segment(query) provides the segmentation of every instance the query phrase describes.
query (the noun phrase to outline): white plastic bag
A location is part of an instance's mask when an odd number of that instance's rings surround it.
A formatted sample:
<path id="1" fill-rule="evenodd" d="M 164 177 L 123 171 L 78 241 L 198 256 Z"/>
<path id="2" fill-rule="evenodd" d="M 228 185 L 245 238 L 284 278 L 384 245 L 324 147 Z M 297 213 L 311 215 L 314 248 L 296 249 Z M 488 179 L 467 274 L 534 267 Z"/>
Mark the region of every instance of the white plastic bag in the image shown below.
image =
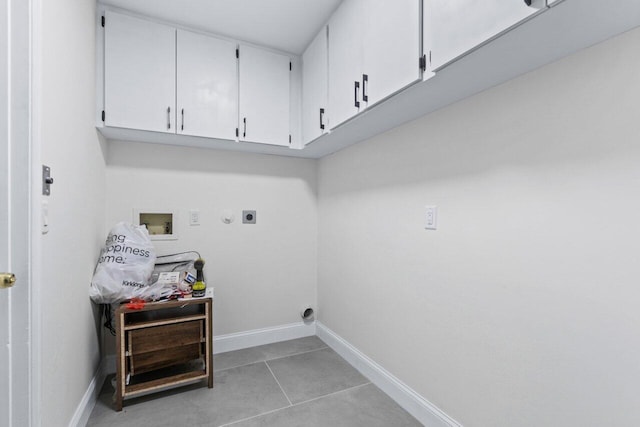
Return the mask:
<path id="1" fill-rule="evenodd" d="M 93 302 L 107 304 L 121 302 L 135 297 L 146 299 L 149 293 L 156 293 L 150 287 L 150 281 L 156 258 L 155 250 L 151 241 L 146 227 L 122 222 L 115 225 L 110 232 L 100 255 L 94 274 L 90 290 L 90 296 Z"/>

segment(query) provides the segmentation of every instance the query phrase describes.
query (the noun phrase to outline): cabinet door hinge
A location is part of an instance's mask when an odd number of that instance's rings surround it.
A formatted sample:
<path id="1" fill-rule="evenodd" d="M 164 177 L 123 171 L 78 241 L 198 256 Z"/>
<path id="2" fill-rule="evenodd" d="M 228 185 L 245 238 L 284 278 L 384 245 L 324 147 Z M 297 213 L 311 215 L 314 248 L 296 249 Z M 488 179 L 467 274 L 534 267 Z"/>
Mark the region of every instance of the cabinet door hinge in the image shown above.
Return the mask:
<path id="1" fill-rule="evenodd" d="M 102 16 L 101 19 L 101 26 L 104 27 L 105 27 L 105 16 Z"/>
<path id="2" fill-rule="evenodd" d="M 426 53 L 419 58 L 419 67 L 424 73 L 426 70 Z"/>
<path id="3" fill-rule="evenodd" d="M 239 137 L 239 128 L 236 128 L 235 134 L 236 132 L 236 137 Z"/>
<path id="4" fill-rule="evenodd" d="M 103 123 L 105 120 L 105 116 L 106 118 L 105 112 L 106 111 L 102 110 L 101 116 Z"/>
<path id="5" fill-rule="evenodd" d="M 240 49 L 236 48 L 236 58 L 239 58 L 239 50 Z"/>

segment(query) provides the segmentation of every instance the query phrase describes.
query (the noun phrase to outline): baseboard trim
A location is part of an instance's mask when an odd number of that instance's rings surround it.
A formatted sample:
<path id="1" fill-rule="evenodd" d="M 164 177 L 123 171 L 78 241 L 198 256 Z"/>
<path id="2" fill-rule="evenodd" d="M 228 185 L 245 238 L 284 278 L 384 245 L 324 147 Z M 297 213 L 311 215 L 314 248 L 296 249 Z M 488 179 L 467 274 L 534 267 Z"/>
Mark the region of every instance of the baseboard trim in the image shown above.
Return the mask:
<path id="1" fill-rule="evenodd" d="M 72 418 L 69 423 L 69 427 L 85 427 L 87 424 L 97 400 L 106 377 L 105 364 L 103 359 L 103 363 L 101 363 L 89 384 L 87 389 L 76 409 Z M 115 365 L 115 357 L 114 359 L 114 367 Z"/>
<path id="2" fill-rule="evenodd" d="M 315 322 L 300 322 L 298 323 L 282 325 L 274 327 L 251 330 L 243 332 L 214 336 L 213 351 L 214 354 L 237 350 L 294 339 L 316 335 L 316 326 Z"/>
<path id="3" fill-rule="evenodd" d="M 428 427 L 461 427 L 463 426 L 445 413 L 368 357 L 319 321 L 316 326 L 317 335 L 322 340 L 395 401 L 408 412 L 424 425 Z"/>

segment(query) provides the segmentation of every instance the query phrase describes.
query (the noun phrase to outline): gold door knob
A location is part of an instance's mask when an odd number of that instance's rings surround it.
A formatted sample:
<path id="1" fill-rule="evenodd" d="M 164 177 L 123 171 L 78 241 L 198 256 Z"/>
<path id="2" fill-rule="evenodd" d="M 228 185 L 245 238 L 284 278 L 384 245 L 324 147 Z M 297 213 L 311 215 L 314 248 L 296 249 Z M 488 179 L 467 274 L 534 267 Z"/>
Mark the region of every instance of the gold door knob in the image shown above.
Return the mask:
<path id="1" fill-rule="evenodd" d="M 16 281 L 16 276 L 12 273 L 0 273 L 0 288 L 10 288 L 14 285 Z"/>

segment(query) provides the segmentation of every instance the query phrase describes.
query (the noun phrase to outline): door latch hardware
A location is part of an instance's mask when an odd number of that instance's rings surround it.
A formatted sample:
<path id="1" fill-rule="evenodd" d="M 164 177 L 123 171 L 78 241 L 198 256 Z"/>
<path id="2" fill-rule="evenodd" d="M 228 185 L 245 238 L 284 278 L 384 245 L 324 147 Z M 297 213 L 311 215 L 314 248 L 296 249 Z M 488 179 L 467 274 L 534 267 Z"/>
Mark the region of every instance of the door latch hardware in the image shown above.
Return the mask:
<path id="1" fill-rule="evenodd" d="M 50 176 L 51 171 L 50 167 L 43 165 L 42 170 L 42 194 L 48 196 L 50 195 L 51 189 L 50 191 L 50 186 L 54 183 L 54 179 Z"/>

